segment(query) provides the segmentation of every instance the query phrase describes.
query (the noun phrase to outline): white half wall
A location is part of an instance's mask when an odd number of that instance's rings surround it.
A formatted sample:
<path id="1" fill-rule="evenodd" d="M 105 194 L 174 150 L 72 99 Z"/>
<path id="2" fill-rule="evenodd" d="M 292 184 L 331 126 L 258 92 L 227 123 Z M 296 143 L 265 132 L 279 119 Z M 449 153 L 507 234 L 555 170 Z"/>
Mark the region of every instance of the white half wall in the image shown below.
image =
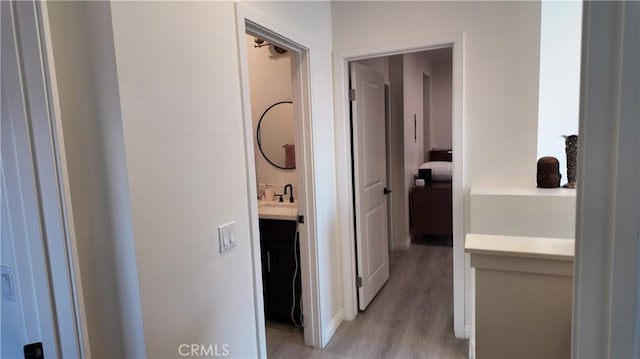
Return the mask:
<path id="1" fill-rule="evenodd" d="M 562 177 L 561 183 L 567 183 L 565 140 L 560 136 L 578 134 L 578 126 L 580 83 L 582 20 L 582 1 L 550 1 L 546 0 L 541 2 L 540 74 L 537 157 L 552 156 L 559 160 Z"/>
<path id="2" fill-rule="evenodd" d="M 526 237 L 540 237 L 570 239 L 575 239 L 576 203 L 576 193 L 575 189 L 507 188 L 472 188 L 470 199 L 470 223 L 469 232 L 476 234 L 489 234 Z"/>

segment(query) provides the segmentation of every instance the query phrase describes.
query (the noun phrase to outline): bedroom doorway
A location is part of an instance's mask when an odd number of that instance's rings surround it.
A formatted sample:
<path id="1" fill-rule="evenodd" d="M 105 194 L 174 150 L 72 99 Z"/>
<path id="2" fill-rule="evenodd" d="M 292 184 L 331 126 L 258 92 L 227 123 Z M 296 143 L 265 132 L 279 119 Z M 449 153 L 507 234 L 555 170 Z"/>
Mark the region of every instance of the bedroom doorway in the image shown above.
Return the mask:
<path id="1" fill-rule="evenodd" d="M 354 61 L 350 66 L 350 89 L 351 115 L 354 200 L 354 218 L 356 226 L 356 250 L 358 305 L 359 310 L 365 310 L 366 308 L 389 278 L 388 240 L 388 215 L 387 196 L 392 192 L 388 189 L 387 176 L 387 164 L 385 107 L 385 83 L 383 74 Z"/>
<path id="2" fill-rule="evenodd" d="M 452 218 L 452 193 L 451 189 L 452 143 L 451 133 L 452 121 L 452 47 L 354 61 L 350 63 L 350 86 L 351 130 L 355 236 L 358 309 L 363 311 L 388 278 L 388 257 L 383 244 L 388 243 L 389 251 L 407 249 L 415 244 L 452 246 L 453 229 Z M 416 187 L 416 179 L 421 174 L 423 183 Z M 393 198 L 392 188 L 396 194 Z M 389 239 L 384 238 L 387 232 Z"/>
<path id="3" fill-rule="evenodd" d="M 344 114 L 346 121 L 338 124 L 338 138 L 349 139 L 347 143 L 338 143 L 338 149 L 342 147 L 352 148 L 350 115 L 352 108 L 349 98 L 348 69 L 350 64 L 355 62 L 376 69 L 382 68 L 386 82 L 389 86 L 390 117 L 400 116 L 401 122 L 391 120 L 388 125 L 388 155 L 389 189 L 394 192 L 389 205 L 392 227 L 389 231 L 393 238 L 391 246 L 393 250 L 410 248 L 411 236 L 409 229 L 409 192 L 414 185 L 413 178 L 420 163 L 426 162 L 425 154 L 432 150 L 445 150 L 452 158 L 451 198 L 449 202 L 452 209 L 452 229 L 453 246 L 451 250 L 452 284 L 450 300 L 452 305 L 454 320 L 453 331 L 458 338 L 469 337 L 465 329 L 464 306 L 464 270 L 462 184 L 462 82 L 460 77 L 462 66 L 461 52 L 462 37 L 424 46 L 401 49 L 389 49 L 385 52 L 361 50 L 346 50 L 336 55 L 338 65 L 343 71 L 336 71 L 336 83 L 345 83 L 344 99 L 336 98 L 337 114 Z M 450 95 L 449 148 L 434 147 L 442 143 L 441 138 L 434 141 L 433 133 L 442 130 L 441 126 L 428 126 L 434 117 L 434 77 L 429 72 L 423 71 L 414 79 L 406 80 L 419 87 L 419 91 L 403 93 L 402 86 L 394 85 L 397 81 L 404 81 L 405 56 L 412 57 L 421 52 L 446 48 L 452 61 L 449 66 L 451 74 Z M 345 276 L 345 316 L 349 321 L 358 315 L 358 276 L 357 239 L 355 203 L 344 203 L 341 207 L 351 219 L 351 230 L 343 232 L 348 239 L 343 242 Z M 349 165 L 350 170 L 339 184 L 341 193 L 349 193 L 352 200 L 355 196 L 353 182 L 355 169 Z M 419 106 L 409 108 L 405 95 L 418 97 Z M 423 94 L 428 85 L 430 104 L 423 104 Z M 416 150 L 405 157 L 405 146 Z M 403 165 L 409 160 L 417 165 Z M 354 161 L 352 157 L 347 159 L 348 163 Z M 392 273 L 394 261 L 390 260 Z"/>

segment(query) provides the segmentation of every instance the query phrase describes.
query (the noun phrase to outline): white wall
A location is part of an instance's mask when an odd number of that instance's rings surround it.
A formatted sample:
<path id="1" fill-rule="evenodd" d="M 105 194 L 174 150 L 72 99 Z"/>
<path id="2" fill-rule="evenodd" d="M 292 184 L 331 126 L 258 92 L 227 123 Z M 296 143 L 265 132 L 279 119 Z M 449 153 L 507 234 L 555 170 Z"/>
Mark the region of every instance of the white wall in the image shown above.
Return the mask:
<path id="1" fill-rule="evenodd" d="M 237 51 L 233 3 L 152 3 L 112 2 L 114 39 L 122 108 L 122 114 L 140 284 L 147 353 L 149 357 L 175 357 L 182 343 L 228 344 L 232 357 L 256 356 L 257 351 L 256 328 L 253 298 L 245 167 Z M 217 226 L 235 220 L 238 246 L 224 257 L 217 254 Z"/>
<path id="2" fill-rule="evenodd" d="M 256 175 L 257 183 L 278 186 L 276 193 L 283 193 L 281 187 L 287 184 L 292 184 L 295 188 L 297 184 L 296 169 L 283 170 L 272 165 L 263 157 L 257 143 L 257 127 L 261 116 L 268 107 L 280 101 L 292 101 L 291 63 L 289 53 L 282 55 L 274 52 L 271 46 L 266 46 L 259 48 L 255 48 L 254 36 L 246 35 L 249 74 L 250 72 L 250 90 L 254 140 Z M 296 133 L 291 128 L 290 133 Z M 291 121 L 292 128 L 294 123 Z"/>
<path id="3" fill-rule="evenodd" d="M 245 161 L 241 96 L 237 42 L 236 33 L 234 4 L 230 2 L 143 3 L 117 2 L 111 5 L 128 174 L 147 352 L 149 357 L 174 357 L 181 343 L 228 344 L 232 357 L 255 357 L 258 353 L 254 307 L 249 230 L 248 183 Z M 248 5 L 274 21 L 304 34 L 310 48 L 312 116 L 318 253 L 319 260 L 320 316 L 325 327 L 335 319 L 339 324 L 342 300 L 340 267 L 332 264 L 332 259 L 340 257 L 336 234 L 337 227 L 331 91 L 330 35 L 330 12 L 328 3 L 285 3 L 267 2 Z M 238 247 L 222 257 L 217 254 L 216 226 L 229 221 L 235 221 Z"/>
<path id="4" fill-rule="evenodd" d="M 519 187 L 535 186 L 535 175 L 539 60 L 540 14 L 540 4 L 532 2 L 413 2 L 400 4 L 388 1 L 363 3 L 355 2 L 332 2 L 333 47 L 335 51 L 351 49 L 397 47 L 398 43 L 419 44 L 430 38 L 464 33 L 464 101 L 463 105 L 464 123 L 464 161 L 465 212 L 468 218 L 468 190 L 470 186 L 496 186 Z M 470 299 L 467 295 L 466 322 L 470 322 Z M 470 274 L 466 272 L 465 278 L 468 285 Z M 469 293 L 469 285 L 464 292 Z"/>
<path id="5" fill-rule="evenodd" d="M 334 50 L 369 47 L 395 46 L 399 37 L 405 42 L 420 43 L 421 39 L 430 38 L 435 34 L 453 34 L 465 32 L 465 63 L 464 70 L 465 92 L 465 163 L 468 182 L 475 185 L 510 186 L 530 186 L 535 184 L 536 139 L 537 125 L 540 18 L 540 4 L 532 2 L 415 2 L 399 4 L 391 1 L 366 3 L 352 2 L 337 2 L 332 4 L 333 42 Z"/>
<path id="6" fill-rule="evenodd" d="M 390 139 L 392 186 L 392 200 L 391 209 L 393 224 L 393 246 L 400 248 L 406 247 L 409 233 L 407 214 L 408 202 L 408 198 L 405 194 L 404 148 L 404 84 L 403 55 L 389 56 L 390 102 L 391 110 L 390 114 L 391 120 L 391 129 Z"/>
<path id="7" fill-rule="evenodd" d="M 563 183 L 567 182 L 565 143 L 562 135 L 578 134 L 578 113 L 580 86 L 582 1 L 541 1 L 540 71 L 537 157 L 554 156 L 559 160 Z"/>
<path id="8" fill-rule="evenodd" d="M 120 108 L 111 25 L 110 5 L 105 2 L 56 2 L 47 4 L 51 34 L 61 118 L 64 133 L 77 245 L 91 354 L 95 357 L 145 357 L 145 352 L 130 204 Z"/>
<path id="9" fill-rule="evenodd" d="M 432 76 L 432 70 L 431 63 L 427 58 L 424 53 L 411 53 L 403 55 L 403 82 L 404 136 L 404 191 L 403 196 L 409 199 L 409 194 L 414 181 L 415 171 L 421 164 L 425 162 L 424 153 L 424 119 L 423 114 L 424 110 L 423 105 L 423 75 Z M 405 216 L 405 221 L 404 225 L 409 233 L 409 206 L 405 206 L 404 210 Z M 410 242 L 410 238 L 404 238 L 399 248 L 408 248 Z"/>
<path id="10" fill-rule="evenodd" d="M 432 149 L 452 149 L 452 126 L 453 122 L 452 115 L 452 62 L 443 62 L 441 63 L 432 63 L 430 123 L 430 144 Z"/>
<path id="11" fill-rule="evenodd" d="M 354 61 L 361 64 L 379 73 L 383 74 L 384 78 L 384 84 L 390 84 L 389 77 L 389 59 L 388 55 L 383 57 L 378 57 L 374 58 Z"/>

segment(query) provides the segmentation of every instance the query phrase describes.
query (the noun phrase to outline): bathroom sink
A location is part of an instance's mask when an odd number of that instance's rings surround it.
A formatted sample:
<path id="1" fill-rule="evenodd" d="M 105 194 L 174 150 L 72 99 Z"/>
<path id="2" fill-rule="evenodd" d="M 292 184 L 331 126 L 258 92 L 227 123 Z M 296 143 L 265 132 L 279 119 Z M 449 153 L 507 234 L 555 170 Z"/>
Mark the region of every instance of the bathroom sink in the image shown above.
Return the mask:
<path id="1" fill-rule="evenodd" d="M 298 214 L 297 203 L 282 202 L 270 201 L 259 201 L 258 208 L 259 218 L 264 219 L 290 220 L 297 221 Z"/>
<path id="2" fill-rule="evenodd" d="M 297 208 L 297 203 L 284 202 L 270 201 L 259 201 L 259 206 L 265 207 L 286 208 Z"/>

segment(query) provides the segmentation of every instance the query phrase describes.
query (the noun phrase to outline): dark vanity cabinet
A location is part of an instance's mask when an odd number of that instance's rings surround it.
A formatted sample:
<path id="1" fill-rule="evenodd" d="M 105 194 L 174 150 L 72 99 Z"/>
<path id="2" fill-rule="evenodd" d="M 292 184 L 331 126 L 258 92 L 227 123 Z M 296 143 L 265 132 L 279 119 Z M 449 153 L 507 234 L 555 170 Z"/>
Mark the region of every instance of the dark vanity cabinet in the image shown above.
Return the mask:
<path id="1" fill-rule="evenodd" d="M 292 307 L 295 324 L 301 325 L 301 277 L 298 234 L 296 221 L 286 220 L 260 219 L 260 232 L 262 267 L 264 303 L 266 319 L 271 320 L 292 323 Z"/>

